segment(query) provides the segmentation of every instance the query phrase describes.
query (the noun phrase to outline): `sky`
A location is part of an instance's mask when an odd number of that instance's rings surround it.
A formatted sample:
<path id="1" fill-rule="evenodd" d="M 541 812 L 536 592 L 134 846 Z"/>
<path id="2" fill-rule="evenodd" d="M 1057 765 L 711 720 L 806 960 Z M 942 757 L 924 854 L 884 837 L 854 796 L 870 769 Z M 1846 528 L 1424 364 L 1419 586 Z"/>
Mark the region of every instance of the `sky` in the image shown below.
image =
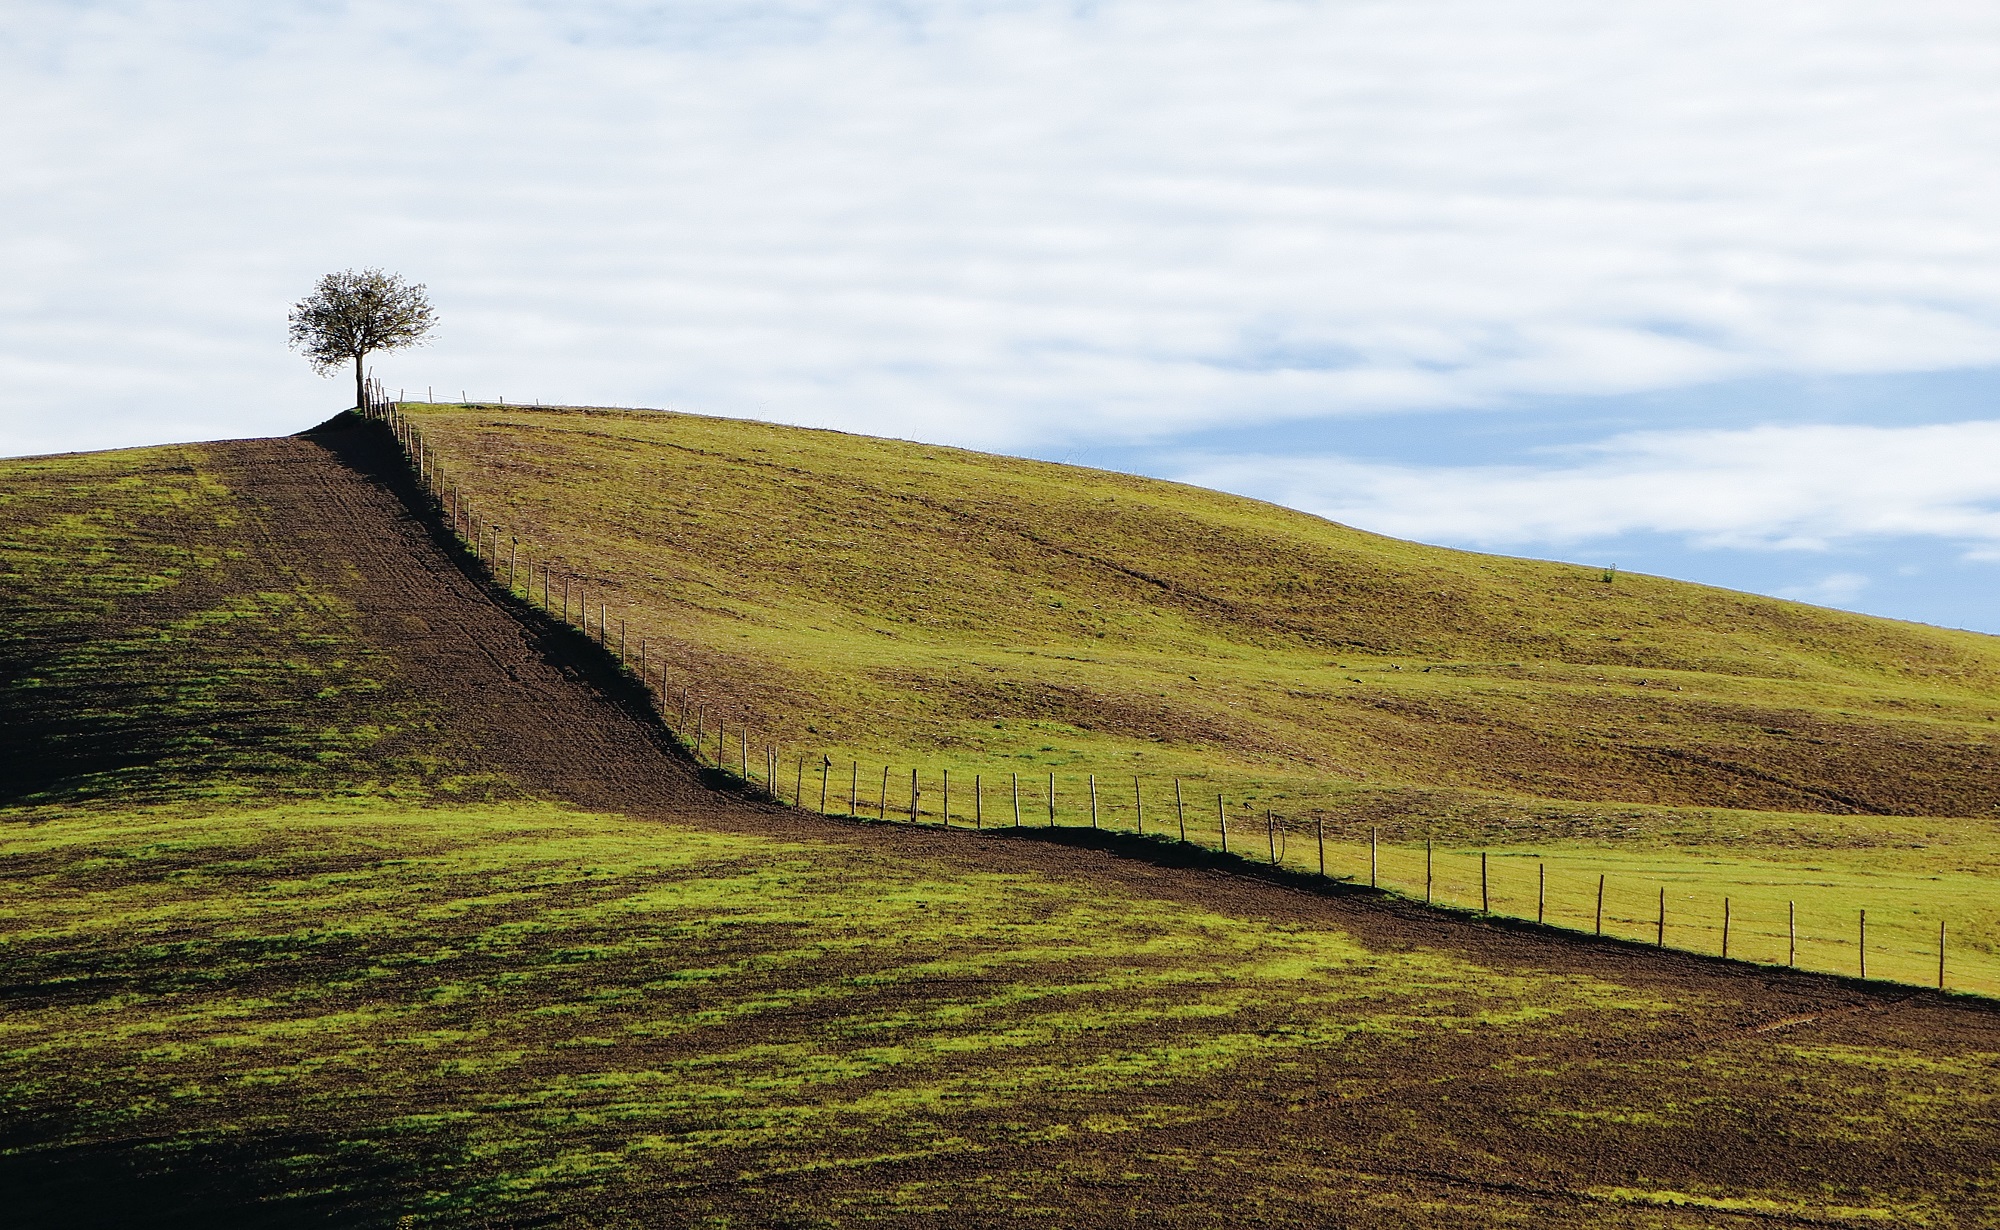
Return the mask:
<path id="1" fill-rule="evenodd" d="M 2000 633 L 2000 10 L 1989 3 L 1489 0 L 810 3 L 806 0 L 8 1 L 0 20 L 0 456 L 290 432 L 327 418 L 351 399 L 284 348 L 285 314 L 323 272 L 379 265 L 427 285 L 442 320 L 430 347 L 377 358 L 377 374 L 412 395 L 662 407 L 911 438 L 1146 473 L 1241 492 L 1403 538 L 1669 575 L 1878 614 Z"/>

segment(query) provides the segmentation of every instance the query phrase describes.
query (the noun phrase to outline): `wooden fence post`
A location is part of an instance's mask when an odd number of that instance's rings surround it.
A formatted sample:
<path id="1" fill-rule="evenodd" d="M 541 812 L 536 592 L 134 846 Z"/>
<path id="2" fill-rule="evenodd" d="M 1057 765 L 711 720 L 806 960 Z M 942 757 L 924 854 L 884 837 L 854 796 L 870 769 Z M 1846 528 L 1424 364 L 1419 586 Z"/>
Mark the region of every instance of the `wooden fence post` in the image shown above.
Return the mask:
<path id="1" fill-rule="evenodd" d="M 801 806 L 804 760 L 801 755 L 798 762 L 793 803 L 795 808 Z"/>
<path id="2" fill-rule="evenodd" d="M 1858 953 L 1859 969 L 1859 976 L 1864 979 L 1867 977 L 1866 964 L 1866 912 L 1863 908 L 1859 913 Z"/>
<path id="3" fill-rule="evenodd" d="M 1094 774 L 1089 774 L 1088 779 L 1090 806 L 1091 826 L 1094 830 L 1098 828 L 1098 817 L 1097 794 Z"/>
<path id="4" fill-rule="evenodd" d="M 1659 891 L 1659 908 L 1656 938 L 1656 947 L 1664 948 L 1664 922 L 1666 889 L 1662 886 Z"/>
<path id="5" fill-rule="evenodd" d="M 1730 898 L 1725 895 L 1721 941 L 1721 957 L 1727 959 L 1729 955 L 1729 947 L 1731 916 L 1731 905 Z"/>
<path id="6" fill-rule="evenodd" d="M 1945 960 L 1946 938 L 1946 924 L 1944 920 L 1940 920 L 1939 926 L 1938 949 L 1938 979 L 1937 986 L 1940 991 L 1945 990 Z"/>
<path id="7" fill-rule="evenodd" d="M 1275 867 L 1277 860 L 1275 842 L 1275 823 L 1272 810 L 1267 807 L 1267 835 L 1268 861 Z"/>
<path id="8" fill-rule="evenodd" d="M 1432 903 L 1434 876 L 1434 858 L 1433 839 L 1426 838 L 1426 851 L 1424 902 L 1427 906 Z"/>
<path id="9" fill-rule="evenodd" d="M 983 830 L 983 784 L 981 775 L 975 773 L 975 830 Z"/>
<path id="10" fill-rule="evenodd" d="M 1324 843 L 1324 827 L 1323 816 L 1315 814 L 1316 841 L 1318 850 L 1318 862 L 1319 874 L 1323 879 L 1326 875 Z"/>
<path id="11" fill-rule="evenodd" d="M 947 768 L 942 771 L 941 822 L 944 826 L 949 827 L 950 823 L 949 794 L 949 769 Z"/>
<path id="12" fill-rule="evenodd" d="M 1605 875 L 1601 873 L 1597 891 L 1595 925 L 1595 934 L 1599 936 L 1603 935 L 1603 908 L 1605 885 Z"/>
<path id="13" fill-rule="evenodd" d="M 1482 913 L 1490 913 L 1490 902 L 1488 874 L 1488 852 L 1482 851 L 1480 856 L 1481 878 Z"/>
<path id="14" fill-rule="evenodd" d="M 1050 827 L 1056 827 L 1056 811 L 1054 775 L 1051 771 L 1048 776 L 1048 782 L 1047 803 Z"/>
<path id="15" fill-rule="evenodd" d="M 1179 778 L 1175 778 L 1175 793 L 1177 816 L 1179 828 L 1180 840 L 1184 843 L 1186 842 L 1185 819 L 1184 807 L 1182 795 L 1181 782 Z"/>
<path id="16" fill-rule="evenodd" d="M 850 797 L 850 805 L 849 818 L 858 818 L 858 760 L 853 760 L 851 764 Z"/>
<path id="17" fill-rule="evenodd" d="M 913 767 L 911 780 L 910 811 L 911 821 L 913 825 L 918 823 L 920 818 L 919 803 L 918 770 Z"/>
<path id="18" fill-rule="evenodd" d="M 1379 865 L 1378 830 L 1375 826 L 1371 826 L 1370 833 L 1370 888 L 1379 887 Z"/>
<path id="19" fill-rule="evenodd" d="M 1796 963 L 1796 956 L 1797 934 L 1795 901 L 1788 900 L 1788 950 L 1787 967 L 1794 967 Z"/>
<path id="20" fill-rule="evenodd" d="M 748 772 L 747 749 L 747 722 L 739 730 L 740 758 L 740 767 L 741 775 L 746 785 L 750 783 L 750 776 Z"/>
<path id="21" fill-rule="evenodd" d="M 1137 835 L 1143 836 L 1143 798 L 1139 777 L 1135 774 L 1134 779 L 1135 818 Z"/>
<path id="22" fill-rule="evenodd" d="M 1221 849 L 1224 854 L 1228 854 L 1226 818 L 1226 810 L 1224 806 L 1222 797 L 1219 793 L 1217 797 L 1219 827 L 1220 831 Z"/>
<path id="23" fill-rule="evenodd" d="M 880 791 L 878 798 L 878 820 L 886 821 L 886 788 L 890 770 L 889 766 L 885 765 L 882 772 Z"/>
<path id="24" fill-rule="evenodd" d="M 831 762 L 829 757 L 822 753 L 822 787 L 820 793 L 819 813 L 823 816 L 827 813 L 828 780 Z"/>
<path id="25" fill-rule="evenodd" d="M 1011 773 L 1014 827 L 1019 828 L 1022 824 L 1019 793 L 1018 773 Z"/>
<path id="26" fill-rule="evenodd" d="M 1537 925 L 1545 924 L 1546 871 L 1546 862 L 1538 862 Z"/>

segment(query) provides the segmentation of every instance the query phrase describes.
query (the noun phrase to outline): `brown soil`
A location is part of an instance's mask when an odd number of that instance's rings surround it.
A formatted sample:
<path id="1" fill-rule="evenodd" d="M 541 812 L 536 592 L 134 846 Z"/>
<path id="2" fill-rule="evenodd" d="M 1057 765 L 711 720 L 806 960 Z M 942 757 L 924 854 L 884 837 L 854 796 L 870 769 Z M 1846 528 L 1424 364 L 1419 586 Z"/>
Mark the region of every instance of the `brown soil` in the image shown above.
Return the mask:
<path id="1" fill-rule="evenodd" d="M 531 793 L 595 810 L 687 817 L 718 806 L 651 716 L 648 704 L 592 644 L 512 603 L 469 573 L 467 561 L 436 524 L 412 514 L 417 497 L 381 430 L 345 416 L 307 435 L 206 446 L 211 465 L 272 538 L 293 554 L 297 567 L 353 604 L 365 633 L 394 653 L 399 686 L 444 708 L 445 733 L 459 758 L 515 781 Z"/>

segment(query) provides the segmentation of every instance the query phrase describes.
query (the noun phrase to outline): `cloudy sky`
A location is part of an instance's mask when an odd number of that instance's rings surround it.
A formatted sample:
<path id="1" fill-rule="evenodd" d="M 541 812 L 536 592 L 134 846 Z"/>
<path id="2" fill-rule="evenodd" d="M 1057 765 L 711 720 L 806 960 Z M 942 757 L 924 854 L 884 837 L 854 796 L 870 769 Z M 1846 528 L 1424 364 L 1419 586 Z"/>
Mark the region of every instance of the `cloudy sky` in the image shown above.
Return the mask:
<path id="1" fill-rule="evenodd" d="M 1268 498 L 1402 537 L 1658 572 L 1929 622 L 2000 631 L 2000 9 L 1989 3 L 1479 0 L 812 3 L 808 0 L 9 1 L 1 10 L 0 455 L 293 431 L 346 403 L 282 345 L 285 311 L 323 271 L 379 264 L 429 284 L 443 320 L 433 347 L 380 360 L 387 383 L 420 394 L 658 406 L 913 437 L 1176 477 Z"/>

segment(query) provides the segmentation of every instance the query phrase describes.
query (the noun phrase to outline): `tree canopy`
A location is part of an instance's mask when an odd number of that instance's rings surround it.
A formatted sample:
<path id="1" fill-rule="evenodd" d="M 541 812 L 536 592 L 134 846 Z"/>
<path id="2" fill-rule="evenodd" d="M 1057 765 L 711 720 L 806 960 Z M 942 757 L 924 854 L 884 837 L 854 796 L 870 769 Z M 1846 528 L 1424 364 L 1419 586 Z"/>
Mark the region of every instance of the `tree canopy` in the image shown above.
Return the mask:
<path id="1" fill-rule="evenodd" d="M 422 344 L 436 323 L 424 284 L 408 284 L 398 275 L 378 269 L 350 270 L 324 275 L 310 294 L 295 305 L 289 317 L 289 343 L 323 375 L 329 375 L 351 360 L 356 384 L 356 406 L 363 404 L 364 357 L 375 351 L 402 349 Z"/>

